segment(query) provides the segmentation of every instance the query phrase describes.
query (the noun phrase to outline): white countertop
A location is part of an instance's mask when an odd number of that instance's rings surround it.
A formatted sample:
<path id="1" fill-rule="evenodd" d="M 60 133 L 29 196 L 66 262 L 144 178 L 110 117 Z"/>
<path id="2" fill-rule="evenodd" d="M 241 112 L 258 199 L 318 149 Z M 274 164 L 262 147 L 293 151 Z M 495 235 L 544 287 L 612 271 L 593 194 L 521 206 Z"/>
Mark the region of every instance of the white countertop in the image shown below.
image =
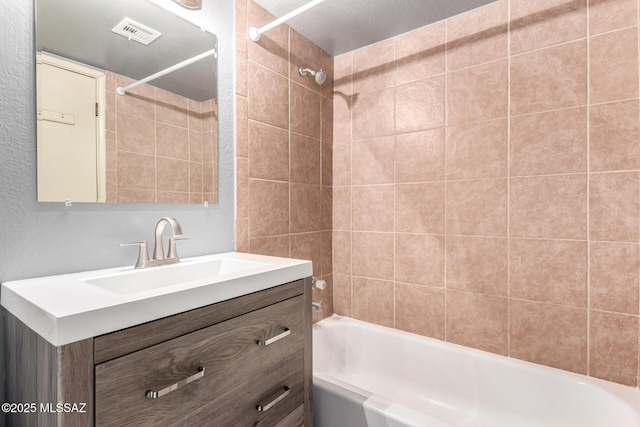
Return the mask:
<path id="1" fill-rule="evenodd" d="M 193 281 L 151 290 L 123 295 L 86 283 L 85 279 L 133 272 L 132 266 L 14 281 L 3 283 L 0 296 L 1 305 L 33 330 L 56 347 L 140 324 L 269 288 L 307 277 L 312 275 L 312 261 L 230 252 L 184 259 L 181 263 L 167 266 L 152 267 L 147 270 L 167 269 L 180 265 L 222 258 L 227 258 L 265 263 L 263 265 L 241 273 L 233 273 L 211 279 Z"/>

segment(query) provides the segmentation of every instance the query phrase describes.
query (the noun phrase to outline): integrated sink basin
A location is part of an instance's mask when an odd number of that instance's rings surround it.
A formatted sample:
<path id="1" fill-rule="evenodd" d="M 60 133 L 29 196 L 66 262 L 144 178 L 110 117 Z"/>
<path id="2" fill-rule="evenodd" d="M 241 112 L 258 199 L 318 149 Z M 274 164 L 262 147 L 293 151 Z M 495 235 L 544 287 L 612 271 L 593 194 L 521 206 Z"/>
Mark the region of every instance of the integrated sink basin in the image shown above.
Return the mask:
<path id="1" fill-rule="evenodd" d="M 153 290 L 205 280 L 212 283 L 217 282 L 222 278 L 235 274 L 240 274 L 261 268 L 269 265 L 268 263 L 256 261 L 227 258 L 219 258 L 208 260 L 187 260 L 177 264 L 120 272 L 110 275 L 85 279 L 86 283 L 117 294 L 126 295 Z"/>
<path id="2" fill-rule="evenodd" d="M 2 283 L 0 298 L 2 306 L 39 335 L 56 347 L 119 330 L 234 298 L 312 276 L 312 261 L 230 252 L 218 254 L 184 259 L 178 264 L 135 269 L 131 266 L 22 280 Z"/>

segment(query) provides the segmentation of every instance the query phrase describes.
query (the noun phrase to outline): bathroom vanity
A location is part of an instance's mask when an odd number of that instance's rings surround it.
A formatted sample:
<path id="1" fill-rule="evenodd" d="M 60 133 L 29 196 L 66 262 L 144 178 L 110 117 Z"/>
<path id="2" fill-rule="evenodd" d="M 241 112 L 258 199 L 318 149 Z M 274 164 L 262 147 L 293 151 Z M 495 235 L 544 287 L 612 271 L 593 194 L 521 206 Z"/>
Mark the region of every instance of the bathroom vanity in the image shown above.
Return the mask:
<path id="1" fill-rule="evenodd" d="M 111 284 L 142 281 L 145 272 L 118 269 L 4 283 L 2 288 L 7 356 L 7 402 L 30 404 L 7 414 L 8 426 L 234 426 L 312 426 L 311 262 L 231 253 L 222 255 L 228 260 L 250 260 L 257 263 L 241 271 L 218 271 L 209 280 L 199 277 L 218 260 L 214 256 L 184 261 L 190 272 L 180 274 L 192 282 L 164 285 L 159 289 L 145 287 L 130 293 Z M 46 287 L 63 286 L 56 283 L 66 283 L 68 288 L 85 285 L 84 291 L 100 294 L 108 300 L 101 309 L 70 309 L 77 304 L 64 303 L 63 309 L 52 302 L 46 307 Z M 147 270 L 163 272 L 169 278 L 176 265 Z M 110 293 L 118 295 L 119 304 L 105 297 Z"/>

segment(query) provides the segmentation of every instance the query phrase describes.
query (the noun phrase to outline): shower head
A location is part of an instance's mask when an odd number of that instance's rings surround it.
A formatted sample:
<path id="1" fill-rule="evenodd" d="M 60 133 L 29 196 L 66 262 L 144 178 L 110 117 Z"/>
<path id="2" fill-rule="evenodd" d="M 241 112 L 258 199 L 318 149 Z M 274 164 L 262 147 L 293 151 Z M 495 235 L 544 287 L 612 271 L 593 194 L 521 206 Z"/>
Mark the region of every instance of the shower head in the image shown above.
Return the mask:
<path id="1" fill-rule="evenodd" d="M 322 69 L 318 70 L 317 72 L 308 68 L 304 68 L 304 67 L 300 65 L 298 70 L 300 75 L 304 76 L 308 73 L 314 76 L 315 80 L 318 85 L 322 85 L 326 80 L 326 72 Z"/>

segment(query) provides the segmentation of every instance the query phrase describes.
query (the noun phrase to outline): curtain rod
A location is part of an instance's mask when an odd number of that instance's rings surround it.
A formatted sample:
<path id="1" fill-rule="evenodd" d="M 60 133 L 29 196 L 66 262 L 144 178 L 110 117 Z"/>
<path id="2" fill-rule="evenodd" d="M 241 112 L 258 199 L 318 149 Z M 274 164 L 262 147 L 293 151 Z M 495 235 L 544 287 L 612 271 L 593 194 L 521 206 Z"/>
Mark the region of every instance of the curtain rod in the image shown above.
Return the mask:
<path id="1" fill-rule="evenodd" d="M 277 19 L 271 23 L 264 26 L 260 28 L 252 27 L 249 30 L 249 38 L 255 42 L 259 41 L 262 34 L 267 31 L 279 25 L 296 16 L 321 3 L 326 0 L 314 0 L 300 7 Z"/>
<path id="2" fill-rule="evenodd" d="M 117 87 L 116 92 L 119 95 L 125 95 L 126 92 L 138 86 L 161 77 L 177 70 L 185 67 L 200 60 L 213 55 L 217 57 L 217 53 L 215 48 L 198 55 L 183 61 L 177 64 L 155 73 L 145 78 L 124 87 Z"/>

